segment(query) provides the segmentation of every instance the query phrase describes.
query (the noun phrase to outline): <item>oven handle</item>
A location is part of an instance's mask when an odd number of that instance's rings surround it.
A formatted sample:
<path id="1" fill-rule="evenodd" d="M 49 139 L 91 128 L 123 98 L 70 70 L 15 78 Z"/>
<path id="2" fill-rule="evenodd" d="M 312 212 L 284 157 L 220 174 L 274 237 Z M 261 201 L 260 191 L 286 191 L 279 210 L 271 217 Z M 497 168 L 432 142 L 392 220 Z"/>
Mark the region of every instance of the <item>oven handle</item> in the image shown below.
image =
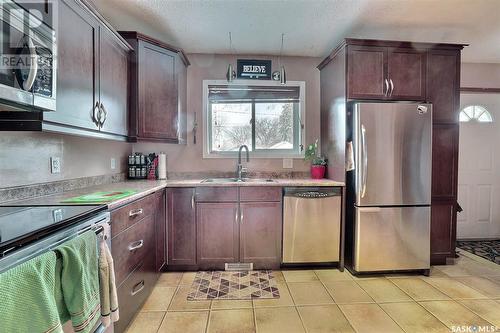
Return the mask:
<path id="1" fill-rule="evenodd" d="M 38 57 L 37 55 L 35 46 L 33 42 L 32 38 L 27 35 L 25 37 L 27 40 L 28 47 L 30 52 L 30 56 L 31 60 L 30 69 L 27 79 L 23 82 L 23 89 L 27 91 L 31 90 L 35 81 L 37 72 L 38 72 Z"/>

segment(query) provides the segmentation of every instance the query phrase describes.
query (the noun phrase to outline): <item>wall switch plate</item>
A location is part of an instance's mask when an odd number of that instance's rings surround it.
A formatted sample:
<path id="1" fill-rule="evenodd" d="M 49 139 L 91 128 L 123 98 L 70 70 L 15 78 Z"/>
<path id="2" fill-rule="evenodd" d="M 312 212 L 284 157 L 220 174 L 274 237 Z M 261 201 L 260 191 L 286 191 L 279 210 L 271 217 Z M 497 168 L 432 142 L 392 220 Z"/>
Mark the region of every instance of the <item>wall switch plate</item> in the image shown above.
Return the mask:
<path id="1" fill-rule="evenodd" d="M 284 158 L 283 161 L 283 168 L 285 169 L 289 169 L 293 168 L 293 159 L 289 158 Z"/>
<path id="2" fill-rule="evenodd" d="M 111 158 L 110 161 L 110 168 L 113 170 L 117 169 L 116 168 L 116 160 L 115 158 Z"/>
<path id="3" fill-rule="evenodd" d="M 51 171 L 52 174 L 57 174 L 61 173 L 61 161 L 59 157 L 50 157 Z"/>

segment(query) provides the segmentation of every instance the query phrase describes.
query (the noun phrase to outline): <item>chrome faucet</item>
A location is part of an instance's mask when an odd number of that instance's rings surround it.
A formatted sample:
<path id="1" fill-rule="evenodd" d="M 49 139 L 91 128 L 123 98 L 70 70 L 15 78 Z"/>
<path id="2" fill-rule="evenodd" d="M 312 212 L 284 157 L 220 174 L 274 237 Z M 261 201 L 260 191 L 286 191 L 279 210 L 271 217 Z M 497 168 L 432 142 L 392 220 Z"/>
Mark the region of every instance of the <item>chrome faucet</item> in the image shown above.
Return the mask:
<path id="1" fill-rule="evenodd" d="M 237 174 L 237 181 L 243 181 L 243 179 L 242 174 L 248 170 L 242 166 L 241 155 L 242 150 L 245 149 L 246 151 L 246 161 L 249 162 L 249 150 L 247 146 L 245 145 L 241 145 L 239 148 L 238 155 Z"/>

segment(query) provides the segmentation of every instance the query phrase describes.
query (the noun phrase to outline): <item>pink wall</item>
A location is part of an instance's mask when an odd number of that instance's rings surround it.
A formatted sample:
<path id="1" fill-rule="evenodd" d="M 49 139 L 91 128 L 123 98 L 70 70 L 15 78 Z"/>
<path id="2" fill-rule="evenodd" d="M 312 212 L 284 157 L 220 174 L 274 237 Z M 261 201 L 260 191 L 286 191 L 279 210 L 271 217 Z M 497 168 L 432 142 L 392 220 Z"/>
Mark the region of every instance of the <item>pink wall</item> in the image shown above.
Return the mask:
<path id="1" fill-rule="evenodd" d="M 203 136 L 202 115 L 203 108 L 202 93 L 202 80 L 208 80 L 225 79 L 225 74 L 229 63 L 236 65 L 236 58 L 259 59 L 270 59 L 273 63 L 273 69 L 278 67 L 278 57 L 261 56 L 192 54 L 188 55 L 191 64 L 188 68 L 187 80 L 188 84 L 187 93 L 188 97 L 187 106 L 188 141 L 187 145 L 158 144 L 144 143 L 134 144 L 133 151 L 140 152 L 164 151 L 167 155 L 168 172 L 223 171 L 231 171 L 235 169 L 236 165 L 235 159 L 203 159 L 202 154 L 203 145 L 202 140 Z M 282 62 L 286 69 L 288 81 L 305 81 L 306 87 L 306 142 L 309 143 L 320 137 L 320 105 L 319 72 L 316 68 L 321 59 L 306 57 L 284 57 Z M 282 159 L 252 158 L 248 165 L 249 171 L 286 171 L 291 169 L 282 169 Z M 293 171 L 307 171 L 310 165 L 301 159 L 294 159 L 294 166 Z M 197 143 L 194 146 L 192 132 L 194 113 L 196 113 L 198 122 Z"/>
<path id="2" fill-rule="evenodd" d="M 461 63 L 461 87 L 471 87 L 494 88 L 500 88 L 500 64 L 494 63 Z"/>

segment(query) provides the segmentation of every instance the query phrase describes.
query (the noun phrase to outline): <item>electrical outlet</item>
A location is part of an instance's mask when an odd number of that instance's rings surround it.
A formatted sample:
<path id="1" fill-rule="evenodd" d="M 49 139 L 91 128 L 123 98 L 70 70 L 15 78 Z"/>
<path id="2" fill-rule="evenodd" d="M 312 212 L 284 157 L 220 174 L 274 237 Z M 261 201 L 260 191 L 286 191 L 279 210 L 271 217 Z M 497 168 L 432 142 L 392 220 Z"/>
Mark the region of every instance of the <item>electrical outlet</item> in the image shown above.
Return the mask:
<path id="1" fill-rule="evenodd" d="M 117 169 L 116 168 L 116 160 L 115 158 L 111 158 L 110 161 L 110 168 L 113 170 Z"/>
<path id="2" fill-rule="evenodd" d="M 289 169 L 293 168 L 293 159 L 289 158 L 284 158 L 283 161 L 283 168 L 285 169 Z"/>
<path id="3" fill-rule="evenodd" d="M 57 174 L 61 173 L 61 161 L 59 157 L 50 157 L 51 171 L 52 174 Z"/>

